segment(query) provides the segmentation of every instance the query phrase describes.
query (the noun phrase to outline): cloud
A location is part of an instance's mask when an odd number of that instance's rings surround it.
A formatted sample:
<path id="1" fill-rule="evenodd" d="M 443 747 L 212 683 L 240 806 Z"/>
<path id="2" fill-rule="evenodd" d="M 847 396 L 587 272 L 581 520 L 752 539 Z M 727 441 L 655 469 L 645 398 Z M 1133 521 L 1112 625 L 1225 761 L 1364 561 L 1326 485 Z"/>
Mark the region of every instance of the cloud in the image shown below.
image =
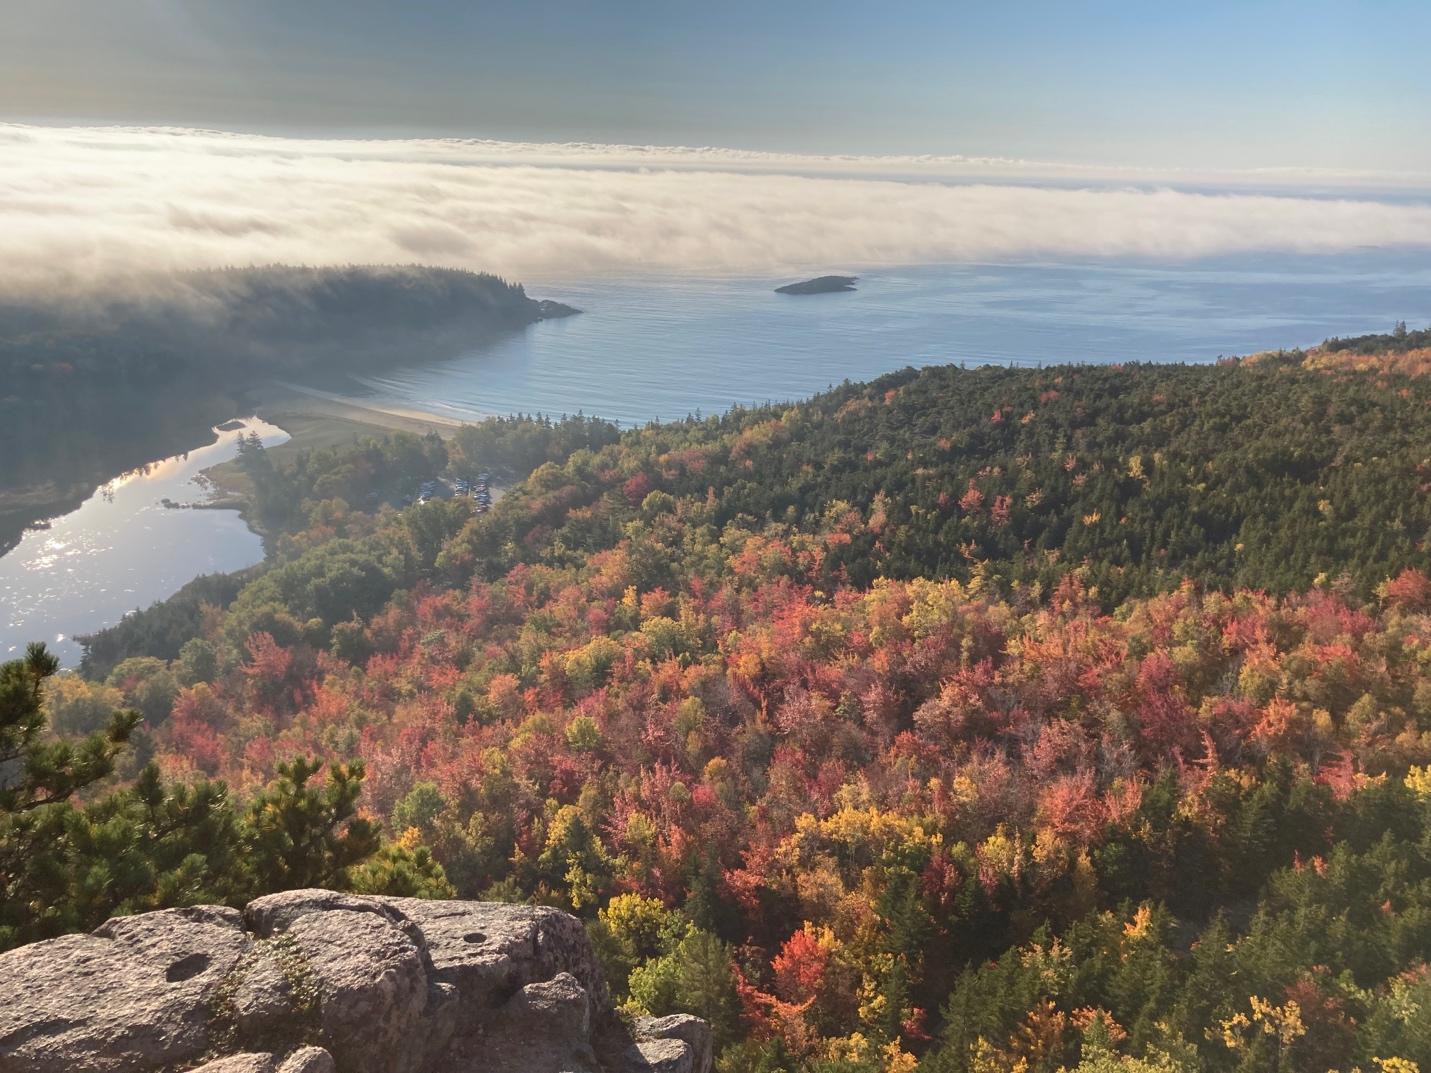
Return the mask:
<path id="1" fill-rule="evenodd" d="M 1376 194 L 1368 176 L 1246 173 L 1227 179 L 1225 193 L 1189 189 L 1212 175 L 1177 176 L 954 157 L 798 157 L 715 149 L 502 143 L 464 140 L 320 141 L 159 128 L 51 128 L 0 124 L 0 232 L 6 239 L 0 286 L 108 280 L 144 271 L 247 264 L 423 262 L 489 270 L 515 278 L 544 280 L 607 272 L 785 272 L 927 262 L 1059 257 L 1189 258 L 1254 250 L 1333 252 L 1366 246 L 1431 247 L 1431 186 L 1410 197 Z M 1301 193 L 1259 188 L 1273 180 L 1305 186 Z"/>

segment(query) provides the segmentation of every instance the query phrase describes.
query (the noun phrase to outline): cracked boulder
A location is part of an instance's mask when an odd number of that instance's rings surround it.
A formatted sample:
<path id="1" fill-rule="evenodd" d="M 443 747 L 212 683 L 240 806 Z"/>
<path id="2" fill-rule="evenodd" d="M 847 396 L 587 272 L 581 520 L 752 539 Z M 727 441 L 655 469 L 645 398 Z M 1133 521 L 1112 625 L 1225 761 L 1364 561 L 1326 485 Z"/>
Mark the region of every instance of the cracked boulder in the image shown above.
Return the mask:
<path id="1" fill-rule="evenodd" d="M 216 1040 L 211 1011 L 225 975 L 245 954 L 251 942 L 237 911 L 199 906 L 112 920 L 89 935 L 71 935 L 22 947 L 0 955 L 0 1068 L 9 1073 L 51 1073 L 58 1070 L 101 1073 L 180 1066 L 202 1057 Z"/>
<path id="2" fill-rule="evenodd" d="M 0 954 L 0 1073 L 175 1073 L 592 1073 L 709 1073 L 711 1054 L 709 1028 L 698 1019 L 682 1016 L 639 1020 L 633 1028 L 619 1022 L 581 922 L 553 908 L 360 896 L 322 890 L 300 890 L 258 899 L 241 912 L 219 906 L 176 909 L 111 920 L 91 934 L 63 936 Z"/>

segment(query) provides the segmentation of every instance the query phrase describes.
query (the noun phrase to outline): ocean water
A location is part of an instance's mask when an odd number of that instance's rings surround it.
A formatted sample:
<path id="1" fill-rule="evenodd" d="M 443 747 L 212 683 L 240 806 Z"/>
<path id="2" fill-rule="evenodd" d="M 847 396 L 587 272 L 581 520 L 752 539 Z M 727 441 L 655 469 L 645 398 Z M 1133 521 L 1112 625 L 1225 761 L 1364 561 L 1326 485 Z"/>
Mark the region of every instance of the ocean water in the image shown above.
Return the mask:
<path id="1" fill-rule="evenodd" d="M 373 403 L 463 418 L 515 412 L 600 415 L 627 425 L 720 411 L 732 405 L 798 399 L 847 379 L 862 380 L 910 365 L 948 362 L 1018 364 L 1144 360 L 1206 362 L 1223 355 L 1316 343 L 1329 336 L 1389 330 L 1397 320 L 1431 324 L 1431 251 L 1366 250 L 1334 257 L 1259 256 L 1182 263 L 994 264 L 864 269 L 855 292 L 810 296 L 773 294 L 789 277 L 550 279 L 527 281 L 529 294 L 573 303 L 586 312 L 489 341 L 456 359 L 432 362 L 419 352 L 384 375 L 320 387 L 370 396 Z M 126 612 L 165 598 L 199 573 L 242 568 L 261 559 L 261 544 L 233 511 L 165 510 L 160 499 L 191 501 L 202 493 L 192 480 L 201 469 L 234 456 L 234 433 L 115 481 L 47 530 L 32 532 L 0 562 L 0 659 L 15 655 L 28 640 L 46 640 L 71 664 L 81 653 L 72 637 L 115 622 Z M 270 443 L 284 438 L 281 429 L 250 423 Z"/>
<path id="2" fill-rule="evenodd" d="M 18 657 L 30 641 L 44 641 L 66 666 L 77 665 L 83 649 L 73 638 L 116 622 L 127 613 L 172 594 L 194 577 L 207 573 L 235 571 L 263 560 L 262 543 L 235 511 L 176 509 L 163 505 L 164 499 L 185 505 L 204 501 L 208 492 L 195 479 L 203 469 L 236 457 L 238 436 L 256 432 L 269 447 L 289 438 L 279 427 L 248 417 L 240 429 L 214 433 L 214 441 L 127 473 L 104 485 L 76 510 L 52 521 L 49 528 L 28 531 L 16 547 L 0 559 L 0 661 Z"/>
<path id="3" fill-rule="evenodd" d="M 1205 362 L 1227 355 L 1316 343 L 1330 336 L 1390 330 L 1395 322 L 1431 323 L 1431 252 L 1365 251 L 1333 257 L 1246 257 L 1172 264 L 1120 263 L 926 266 L 862 271 L 855 292 L 796 297 L 772 293 L 786 278 L 642 278 L 528 281 L 528 293 L 569 303 L 585 310 L 580 316 L 543 323 L 483 345 L 453 360 L 404 366 L 360 380 L 353 390 L 383 402 L 463 418 L 516 412 L 588 413 L 630 424 L 721 411 L 733 405 L 798 399 L 848 379 L 861 381 L 904 366 L 951 362 L 1017 364 L 1146 360 Z"/>

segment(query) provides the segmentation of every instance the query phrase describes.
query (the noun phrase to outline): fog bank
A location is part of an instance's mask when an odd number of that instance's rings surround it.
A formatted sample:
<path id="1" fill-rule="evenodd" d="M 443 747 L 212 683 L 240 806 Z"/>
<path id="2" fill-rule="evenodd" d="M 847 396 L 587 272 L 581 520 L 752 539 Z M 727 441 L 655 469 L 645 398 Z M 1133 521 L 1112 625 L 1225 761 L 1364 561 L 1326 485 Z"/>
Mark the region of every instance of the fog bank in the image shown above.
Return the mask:
<path id="1" fill-rule="evenodd" d="M 77 285 L 144 272 L 255 264 L 427 263 L 484 270 L 523 280 L 635 271 L 778 274 L 892 264 L 1033 258 L 1136 257 L 1175 259 L 1265 250 L 1327 254 L 1367 246 L 1431 246 L 1431 204 L 1424 198 L 1385 199 L 1363 192 L 1313 196 L 1260 191 L 1244 183 L 1218 194 L 1179 189 L 1175 177 L 960 158 L 806 158 L 721 150 L 580 145 L 540 146 L 458 140 L 314 141 L 169 129 L 0 127 L 0 232 L 6 236 L 0 287 Z"/>

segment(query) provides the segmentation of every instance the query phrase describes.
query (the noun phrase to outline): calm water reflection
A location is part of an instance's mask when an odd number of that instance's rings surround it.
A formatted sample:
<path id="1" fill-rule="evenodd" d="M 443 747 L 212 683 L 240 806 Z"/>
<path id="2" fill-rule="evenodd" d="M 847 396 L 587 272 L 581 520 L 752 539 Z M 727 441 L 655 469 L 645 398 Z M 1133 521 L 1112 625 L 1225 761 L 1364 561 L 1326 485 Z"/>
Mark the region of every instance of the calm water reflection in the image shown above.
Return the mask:
<path id="1" fill-rule="evenodd" d="M 203 469 L 236 457 L 238 436 L 256 432 L 269 447 L 289 438 L 280 428 L 255 418 L 246 418 L 239 429 L 214 433 L 216 441 L 129 473 L 101 487 L 76 511 L 52 521 L 50 528 L 28 532 L 17 547 L 0 559 L 0 659 L 14 658 L 29 641 L 43 640 L 69 665 L 76 664 L 83 652 L 72 638 L 118 621 L 124 614 L 170 595 L 199 574 L 242 569 L 263 559 L 262 543 L 234 511 L 171 509 L 161 501 L 189 504 L 204 501 L 207 492 L 195 478 Z"/>

